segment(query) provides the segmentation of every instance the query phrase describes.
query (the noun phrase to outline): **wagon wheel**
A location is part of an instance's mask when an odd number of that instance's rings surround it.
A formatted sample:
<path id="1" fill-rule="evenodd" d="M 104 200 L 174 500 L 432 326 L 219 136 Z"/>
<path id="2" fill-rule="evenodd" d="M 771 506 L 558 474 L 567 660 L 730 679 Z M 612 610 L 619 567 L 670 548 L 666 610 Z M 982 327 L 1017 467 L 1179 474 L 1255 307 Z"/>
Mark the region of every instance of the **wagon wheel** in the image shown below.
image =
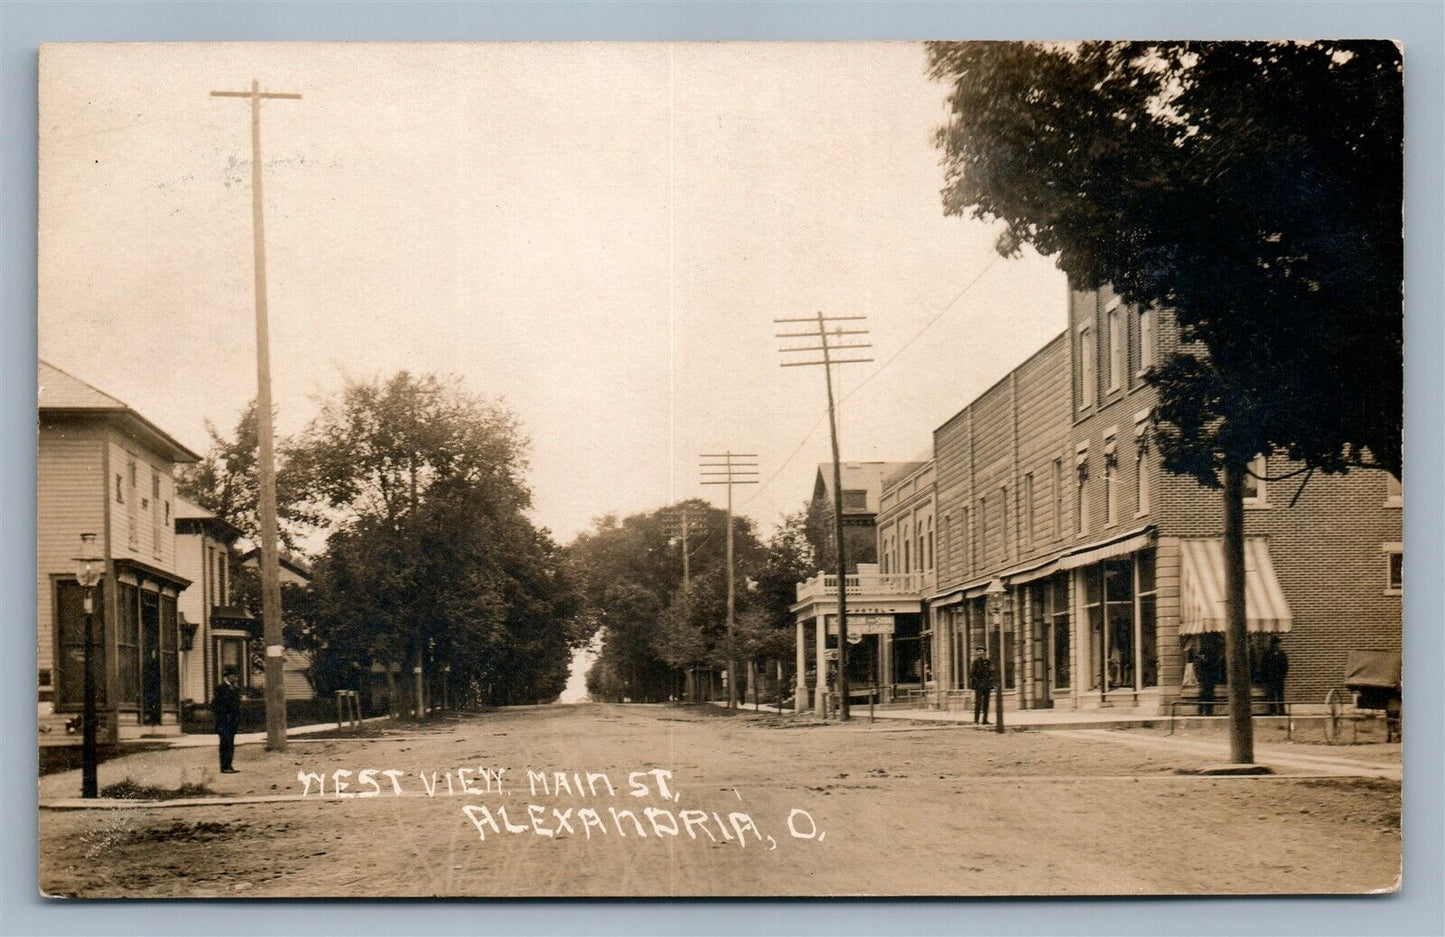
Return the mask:
<path id="1" fill-rule="evenodd" d="M 1333 745 L 1339 737 L 1342 714 L 1345 704 L 1345 693 L 1339 688 L 1333 688 L 1328 691 L 1325 701 L 1326 709 L 1326 717 L 1324 723 L 1324 729 L 1326 741 Z"/>

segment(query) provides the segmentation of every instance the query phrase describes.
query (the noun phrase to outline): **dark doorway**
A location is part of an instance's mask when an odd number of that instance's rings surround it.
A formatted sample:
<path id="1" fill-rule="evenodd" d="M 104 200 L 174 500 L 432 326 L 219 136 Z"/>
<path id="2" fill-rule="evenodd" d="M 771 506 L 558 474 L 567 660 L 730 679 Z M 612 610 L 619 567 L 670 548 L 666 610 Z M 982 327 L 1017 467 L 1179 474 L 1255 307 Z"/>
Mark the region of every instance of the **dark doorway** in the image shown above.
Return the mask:
<path id="1" fill-rule="evenodd" d="M 142 723 L 146 725 L 160 725 L 162 720 L 162 671 L 161 664 L 159 596 L 152 592 L 142 591 L 140 604 L 141 610 L 142 678 Z"/>

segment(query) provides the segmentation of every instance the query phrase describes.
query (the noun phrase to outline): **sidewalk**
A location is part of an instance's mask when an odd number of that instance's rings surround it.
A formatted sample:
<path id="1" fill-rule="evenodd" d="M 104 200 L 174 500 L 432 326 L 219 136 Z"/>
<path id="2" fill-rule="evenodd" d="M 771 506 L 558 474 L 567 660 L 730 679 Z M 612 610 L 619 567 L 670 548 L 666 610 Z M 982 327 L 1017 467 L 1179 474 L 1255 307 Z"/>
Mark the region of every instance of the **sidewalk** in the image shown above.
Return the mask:
<path id="1" fill-rule="evenodd" d="M 215 747 L 218 742 L 213 732 L 203 734 L 186 734 L 171 736 L 148 737 L 122 740 L 120 746 L 183 748 L 200 747 Z M 287 737 L 310 735 L 330 731 L 335 731 L 344 728 L 333 722 L 293 727 L 288 727 L 286 733 Z M 235 738 L 235 745 L 265 743 L 268 733 L 261 731 L 239 734 Z M 361 719 L 362 724 L 391 720 L 389 715 Z"/>
<path id="2" fill-rule="evenodd" d="M 1005 711 L 1004 723 L 1006 728 L 1035 728 L 1148 727 L 1169 725 L 1169 715 L 1149 714 L 1127 709 L 1107 710 L 1010 710 Z M 891 703 L 888 708 L 875 706 L 872 715 L 875 720 L 892 720 L 966 725 L 973 726 L 972 712 L 923 709 L 919 708 L 899 708 Z M 1227 716 L 1204 717 L 1190 715 L 1176 717 L 1176 725 L 1223 723 Z M 868 704 L 854 702 L 850 713 L 852 721 L 866 723 L 870 716 Z M 740 709 L 777 715 L 777 706 L 740 704 Z M 792 709 L 784 707 L 783 715 L 793 715 Z M 726 701 L 714 701 L 714 705 L 726 707 Z M 1282 719 L 1286 717 L 1256 717 L 1260 719 Z M 799 715 L 811 717 L 811 710 Z M 990 711 L 990 721 L 996 714 Z M 987 728 L 993 730 L 991 723 Z"/>
<path id="3" fill-rule="evenodd" d="M 1084 741 L 1119 744 L 1148 749 L 1182 751 L 1199 757 L 1202 764 L 1228 762 L 1228 738 L 1217 739 L 1179 736 L 1154 736 L 1108 730 L 1169 726 L 1169 715 L 1145 714 L 1127 710 L 1104 711 L 1052 710 L 1007 710 L 1004 721 L 1006 729 L 1038 729 L 1050 735 Z M 1399 760 L 1385 762 L 1362 759 L 1316 746 L 1303 748 L 1256 742 L 1256 761 L 1261 764 L 1326 776 L 1375 778 L 1399 781 L 1403 773 Z M 906 708 L 874 708 L 874 721 L 933 723 L 930 727 L 965 726 L 978 731 L 995 731 L 995 726 L 972 725 L 972 713 Z M 1198 726 L 1227 724 L 1228 716 L 1176 716 L 1175 725 L 1181 729 Z M 853 705 L 850 718 L 854 725 L 868 725 L 868 705 Z M 1255 724 L 1280 723 L 1291 717 L 1256 716 Z M 744 709 L 777 714 L 776 707 L 740 705 Z M 1324 717 L 1296 716 L 1296 721 Z"/>

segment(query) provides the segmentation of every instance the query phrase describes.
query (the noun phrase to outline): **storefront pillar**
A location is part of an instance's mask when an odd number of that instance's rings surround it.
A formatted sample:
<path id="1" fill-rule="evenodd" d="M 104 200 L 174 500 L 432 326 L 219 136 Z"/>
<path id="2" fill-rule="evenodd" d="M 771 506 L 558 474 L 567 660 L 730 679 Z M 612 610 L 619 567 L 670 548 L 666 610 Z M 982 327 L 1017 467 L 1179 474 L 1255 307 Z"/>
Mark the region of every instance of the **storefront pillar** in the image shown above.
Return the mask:
<path id="1" fill-rule="evenodd" d="M 1166 711 L 1169 702 L 1179 697 L 1184 665 L 1179 636 L 1181 612 L 1181 555 L 1179 538 L 1159 538 L 1156 549 L 1156 649 L 1158 658 L 1161 711 Z"/>

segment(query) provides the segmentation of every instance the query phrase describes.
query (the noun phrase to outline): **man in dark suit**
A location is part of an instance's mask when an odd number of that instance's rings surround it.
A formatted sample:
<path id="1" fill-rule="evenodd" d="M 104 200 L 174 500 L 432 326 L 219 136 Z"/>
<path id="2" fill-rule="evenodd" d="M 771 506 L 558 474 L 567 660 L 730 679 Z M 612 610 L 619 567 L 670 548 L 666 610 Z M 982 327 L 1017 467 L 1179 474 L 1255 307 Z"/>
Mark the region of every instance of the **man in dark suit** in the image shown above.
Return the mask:
<path id="1" fill-rule="evenodd" d="M 989 700 L 994 681 L 992 664 L 986 655 L 984 648 L 979 647 L 974 650 L 975 656 L 969 667 L 969 683 L 974 692 L 974 723 L 989 725 Z"/>
<path id="2" fill-rule="evenodd" d="M 232 767 L 236 734 L 239 726 L 241 693 L 238 688 L 238 676 L 235 668 L 228 668 L 224 673 L 222 681 L 215 689 L 212 706 L 216 733 L 219 737 L 220 769 L 222 773 L 239 773 Z"/>
<path id="3" fill-rule="evenodd" d="M 1284 687 L 1289 665 L 1288 658 L 1281 646 L 1278 635 L 1271 635 L 1268 647 L 1262 658 L 1260 668 L 1271 715 L 1285 715 L 1284 696 Z"/>

